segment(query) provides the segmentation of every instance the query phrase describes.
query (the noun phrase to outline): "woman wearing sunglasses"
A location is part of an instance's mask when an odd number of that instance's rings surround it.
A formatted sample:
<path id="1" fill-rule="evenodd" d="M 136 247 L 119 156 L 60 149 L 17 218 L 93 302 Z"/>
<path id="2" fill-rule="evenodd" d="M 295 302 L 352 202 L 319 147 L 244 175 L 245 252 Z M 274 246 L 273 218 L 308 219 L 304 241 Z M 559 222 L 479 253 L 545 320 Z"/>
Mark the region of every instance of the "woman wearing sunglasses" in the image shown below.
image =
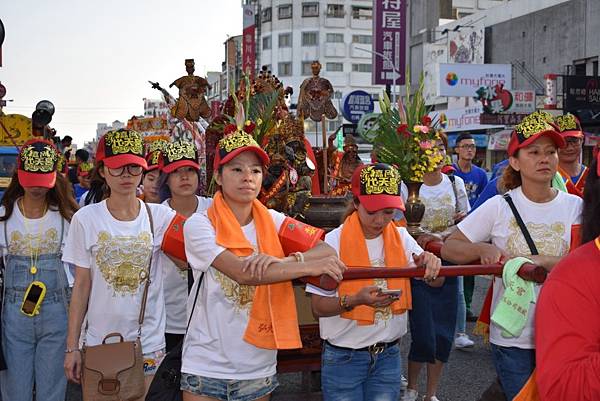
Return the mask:
<path id="1" fill-rule="evenodd" d="M 146 391 L 157 368 L 165 355 L 165 312 L 160 265 L 157 261 L 163 234 L 176 212 L 162 205 L 150 204 L 146 206 L 135 194 L 147 164 L 144 158 L 142 138 L 138 132 L 126 130 L 109 131 L 100 139 L 96 155 L 98 175 L 104 182 L 106 199 L 87 206 L 74 215 L 62 260 L 76 265 L 75 281 L 70 309 L 66 352 L 64 366 L 67 379 L 80 383 L 82 362 L 80 350 L 83 342 L 88 346 L 100 345 L 109 333 L 120 333 L 126 341 L 135 341 L 141 331 L 141 342 L 144 361 L 145 387 Z M 150 280 L 143 324 L 138 323 L 146 280 Z M 86 321 L 83 332 L 84 337 L 80 338 L 84 317 Z"/>

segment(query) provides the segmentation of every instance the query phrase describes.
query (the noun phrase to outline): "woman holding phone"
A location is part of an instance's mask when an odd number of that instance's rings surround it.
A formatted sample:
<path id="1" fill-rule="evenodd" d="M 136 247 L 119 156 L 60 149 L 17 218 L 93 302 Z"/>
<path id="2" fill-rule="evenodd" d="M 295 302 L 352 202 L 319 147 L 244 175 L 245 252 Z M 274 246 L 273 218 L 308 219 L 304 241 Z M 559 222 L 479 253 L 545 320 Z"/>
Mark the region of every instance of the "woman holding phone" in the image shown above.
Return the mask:
<path id="1" fill-rule="evenodd" d="M 8 368 L 3 377 L 2 392 L 5 400 L 18 401 L 31 401 L 34 387 L 38 395 L 42 394 L 45 401 L 64 401 L 67 382 L 62 370 L 62 361 L 66 338 L 67 308 L 70 292 L 66 271 L 61 259 L 62 249 L 68 233 L 70 220 L 77 208 L 67 181 L 62 175 L 57 174 L 58 152 L 51 142 L 41 139 L 33 139 L 22 146 L 18 156 L 18 169 L 3 197 L 0 212 L 0 247 L 5 263 L 4 284 L 4 298 L 2 316 L 2 346 Z"/>
<path id="2" fill-rule="evenodd" d="M 398 401 L 401 389 L 401 364 L 399 338 L 407 332 L 407 310 L 411 309 L 411 291 L 409 279 L 369 279 L 342 282 L 337 291 L 326 291 L 308 284 L 306 291 L 310 293 L 313 313 L 319 320 L 321 336 L 325 341 L 322 356 L 322 379 L 324 401 L 348 400 L 359 401 Z M 349 266 L 404 267 L 411 265 L 425 266 L 425 281 L 435 280 L 441 265 L 440 259 L 422 249 L 403 227 L 397 227 L 392 220 L 396 211 L 404 209 L 400 188 L 401 182 L 396 168 L 379 162 L 355 169 L 352 179 L 353 200 L 349 206 L 343 225 L 327 234 L 325 241 L 336 250 L 343 263 Z"/>

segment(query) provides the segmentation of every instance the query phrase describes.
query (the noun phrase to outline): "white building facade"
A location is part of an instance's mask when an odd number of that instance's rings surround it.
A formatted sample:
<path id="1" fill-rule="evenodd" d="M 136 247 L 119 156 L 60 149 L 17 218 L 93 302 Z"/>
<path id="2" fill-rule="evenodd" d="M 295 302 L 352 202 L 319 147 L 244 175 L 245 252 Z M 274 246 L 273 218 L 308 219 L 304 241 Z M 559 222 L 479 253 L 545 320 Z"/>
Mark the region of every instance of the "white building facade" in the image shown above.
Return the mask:
<path id="1" fill-rule="evenodd" d="M 265 66 L 283 82 L 284 86 L 291 86 L 294 90 L 291 100 L 292 108 L 297 103 L 301 82 L 312 75 L 311 62 L 318 59 L 322 65 L 320 76 L 328 79 L 334 87 L 335 93 L 333 102 L 337 109 L 341 111 L 343 96 L 355 90 L 363 90 L 373 95 L 376 100 L 385 88 L 380 85 L 371 85 L 371 79 L 372 21 L 372 1 L 364 0 L 324 0 L 320 1 L 260 0 L 257 4 L 257 67 Z M 336 129 L 343 121 L 341 114 L 338 120 L 329 122 L 328 131 Z"/>

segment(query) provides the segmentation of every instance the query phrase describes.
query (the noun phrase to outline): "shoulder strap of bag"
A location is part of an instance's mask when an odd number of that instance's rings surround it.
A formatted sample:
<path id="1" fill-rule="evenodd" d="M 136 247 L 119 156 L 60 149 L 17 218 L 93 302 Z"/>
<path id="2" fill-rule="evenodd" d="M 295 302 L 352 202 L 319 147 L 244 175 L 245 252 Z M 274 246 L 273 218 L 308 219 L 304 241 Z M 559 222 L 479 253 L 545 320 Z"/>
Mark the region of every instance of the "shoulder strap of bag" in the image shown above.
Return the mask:
<path id="1" fill-rule="evenodd" d="M 193 304 L 192 307 L 191 314 L 190 314 L 186 328 L 186 334 L 187 334 L 191 321 L 194 312 L 198 297 L 200 288 L 202 284 L 204 273 L 203 271 L 198 279 L 198 282 L 196 291 Z M 188 264 L 188 268 L 191 269 L 191 268 Z"/>
<path id="2" fill-rule="evenodd" d="M 456 178 L 454 174 L 453 173 L 447 175 L 451 182 L 455 198 L 455 212 L 459 212 L 458 193 L 456 187 Z"/>
<path id="3" fill-rule="evenodd" d="M 154 241 L 154 232 L 153 217 L 149 207 L 145 202 L 141 202 L 144 204 L 149 220 L 152 237 L 151 240 L 151 250 L 148 269 L 148 275 L 144 287 L 140 312 L 138 320 L 139 326 L 138 332 L 138 336 L 141 336 L 141 330 L 144 319 L 147 299 L 148 295 L 149 285 L 151 281 L 151 270 L 152 260 Z"/>
<path id="4" fill-rule="evenodd" d="M 532 255 L 537 255 L 539 254 L 535 244 L 520 215 L 514 204 L 513 200 L 507 192 L 503 197 L 508 204 L 513 214 L 526 241 Z"/>

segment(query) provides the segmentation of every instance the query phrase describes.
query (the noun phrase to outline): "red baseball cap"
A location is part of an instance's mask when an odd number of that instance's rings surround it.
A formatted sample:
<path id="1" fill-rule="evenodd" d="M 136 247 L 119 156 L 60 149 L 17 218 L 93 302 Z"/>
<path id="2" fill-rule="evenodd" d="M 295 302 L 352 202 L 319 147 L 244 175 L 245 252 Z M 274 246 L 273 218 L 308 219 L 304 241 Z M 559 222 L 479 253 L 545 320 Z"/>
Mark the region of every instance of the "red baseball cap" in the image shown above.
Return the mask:
<path id="1" fill-rule="evenodd" d="M 181 167 L 187 166 L 192 167 L 197 170 L 200 170 L 200 166 L 198 163 L 198 153 L 196 148 L 192 142 L 179 140 L 167 144 L 161 153 L 161 168 L 163 172 L 168 174 Z"/>
<path id="2" fill-rule="evenodd" d="M 81 162 L 77 167 L 77 175 L 80 176 L 84 177 L 89 175 L 94 166 L 95 165 L 91 162 Z"/>
<path id="3" fill-rule="evenodd" d="M 401 180 L 398 171 L 392 166 L 382 163 L 362 165 L 354 171 L 351 183 L 352 193 L 356 196 L 367 211 L 374 212 L 383 209 L 389 208 L 405 210 L 404 204 L 401 195 Z"/>
<path id="4" fill-rule="evenodd" d="M 268 155 L 258 144 L 251 135 L 241 130 L 236 131 L 226 135 L 218 142 L 214 162 L 214 169 L 216 170 L 221 166 L 227 163 L 241 153 L 247 151 L 252 151 L 257 155 L 264 166 L 268 165 L 270 161 Z"/>
<path id="5" fill-rule="evenodd" d="M 554 124 L 554 120 L 551 114 L 543 111 L 536 111 L 527 116 L 516 126 L 511 135 L 507 151 L 508 155 L 512 156 L 520 149 L 528 146 L 544 135 L 551 138 L 558 148 L 563 148 L 567 145 L 562 135 L 558 132 L 559 128 Z"/>
<path id="6" fill-rule="evenodd" d="M 555 117 L 555 122 L 559 129 L 559 131 L 564 138 L 571 137 L 579 138 L 583 138 L 584 134 L 579 121 L 573 114 L 569 113 Z"/>
<path id="7" fill-rule="evenodd" d="M 57 167 L 59 159 L 59 153 L 53 143 L 44 139 L 33 139 L 26 142 L 21 148 L 18 157 L 18 162 L 17 173 L 19 182 L 22 187 L 36 187 L 53 188 L 56 181 Z"/>
<path id="8" fill-rule="evenodd" d="M 144 149 L 142 135 L 135 131 L 126 129 L 119 129 L 121 130 L 109 131 L 101 137 L 96 150 L 96 161 L 102 161 L 108 168 L 117 168 L 131 164 L 142 166 L 145 169 L 149 168 L 144 157 Z"/>
<path id="9" fill-rule="evenodd" d="M 147 171 L 152 171 L 160 168 L 160 162 L 162 150 L 154 150 L 154 151 L 147 152 L 145 157 L 147 164 Z"/>

